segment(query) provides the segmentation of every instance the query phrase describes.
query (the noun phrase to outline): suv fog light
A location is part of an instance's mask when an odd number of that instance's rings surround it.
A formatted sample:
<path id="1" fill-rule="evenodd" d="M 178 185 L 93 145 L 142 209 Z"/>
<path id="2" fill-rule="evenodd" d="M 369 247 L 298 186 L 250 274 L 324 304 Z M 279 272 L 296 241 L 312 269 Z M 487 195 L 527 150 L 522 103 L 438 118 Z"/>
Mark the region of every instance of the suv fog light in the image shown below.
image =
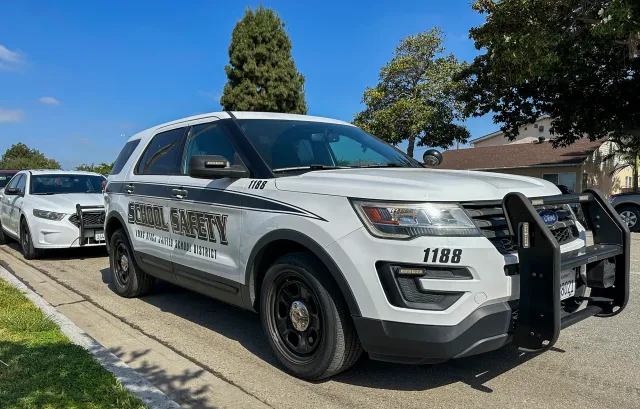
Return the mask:
<path id="1" fill-rule="evenodd" d="M 424 276 L 425 274 L 425 270 L 421 268 L 415 268 L 397 267 L 396 270 L 396 274 L 398 275 L 413 276 Z"/>

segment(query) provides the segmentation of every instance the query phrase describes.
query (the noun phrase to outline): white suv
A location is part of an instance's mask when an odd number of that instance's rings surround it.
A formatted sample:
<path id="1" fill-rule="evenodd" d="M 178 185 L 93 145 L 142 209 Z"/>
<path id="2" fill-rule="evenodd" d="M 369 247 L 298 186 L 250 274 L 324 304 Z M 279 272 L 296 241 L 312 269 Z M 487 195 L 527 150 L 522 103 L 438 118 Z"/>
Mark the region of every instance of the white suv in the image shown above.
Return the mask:
<path id="1" fill-rule="evenodd" d="M 504 174 L 429 169 L 393 147 L 347 123 L 324 118 L 272 113 L 221 112 L 182 119 L 143 131 L 130 138 L 118 158 L 105 190 L 106 231 L 114 289 L 125 298 L 145 294 L 157 277 L 259 313 L 270 345 L 280 362 L 292 373 L 304 379 L 317 379 L 333 375 L 353 365 L 364 348 L 372 359 L 409 363 L 433 363 L 496 349 L 510 342 L 529 350 L 541 351 L 554 345 L 561 329 L 592 315 L 610 316 L 620 312 L 627 303 L 629 274 L 629 234 L 625 224 L 596 190 L 578 195 L 560 195 L 556 186 L 544 180 Z M 568 203 L 580 203 L 592 228 L 595 246 L 586 246 L 585 230 L 577 221 Z"/>
<path id="2" fill-rule="evenodd" d="M 91 172 L 48 170 L 28 170 L 17 173 L 0 193 L 0 244 L 5 244 L 8 237 L 18 240 L 22 247 L 25 258 L 30 259 L 39 257 L 44 250 L 85 246 L 105 246 L 105 240 L 103 228 L 105 217 L 102 193 L 102 185 L 106 180 L 104 176 Z"/>

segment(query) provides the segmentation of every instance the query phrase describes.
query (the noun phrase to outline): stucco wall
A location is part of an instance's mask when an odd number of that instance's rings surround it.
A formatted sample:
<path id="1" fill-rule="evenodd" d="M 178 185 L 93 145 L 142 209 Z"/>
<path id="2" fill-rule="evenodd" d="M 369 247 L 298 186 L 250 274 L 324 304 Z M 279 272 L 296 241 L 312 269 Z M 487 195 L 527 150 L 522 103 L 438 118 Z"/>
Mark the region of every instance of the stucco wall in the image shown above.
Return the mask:
<path id="1" fill-rule="evenodd" d="M 522 142 L 523 139 L 528 139 L 534 142 L 539 137 L 544 136 L 548 141 L 551 137 L 549 131 L 552 118 L 545 118 L 536 122 L 539 128 L 535 128 L 535 124 L 531 124 L 521 127 L 517 138 L 513 141 L 509 141 L 501 132 L 495 136 L 489 138 L 481 141 L 470 143 L 475 147 L 480 147 L 495 146 L 514 143 Z M 543 132 L 538 131 L 542 125 L 543 129 Z"/>

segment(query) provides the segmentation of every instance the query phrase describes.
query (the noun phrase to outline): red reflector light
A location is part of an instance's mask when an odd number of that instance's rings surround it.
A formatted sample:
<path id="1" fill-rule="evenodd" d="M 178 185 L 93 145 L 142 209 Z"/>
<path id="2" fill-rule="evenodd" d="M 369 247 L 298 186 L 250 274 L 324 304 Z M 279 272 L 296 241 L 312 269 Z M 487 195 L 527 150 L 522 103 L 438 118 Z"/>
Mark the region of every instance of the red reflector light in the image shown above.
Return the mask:
<path id="1" fill-rule="evenodd" d="M 101 185 L 102 189 L 102 192 L 105 192 L 106 187 L 107 183 L 107 182 L 108 181 L 104 180 Z"/>

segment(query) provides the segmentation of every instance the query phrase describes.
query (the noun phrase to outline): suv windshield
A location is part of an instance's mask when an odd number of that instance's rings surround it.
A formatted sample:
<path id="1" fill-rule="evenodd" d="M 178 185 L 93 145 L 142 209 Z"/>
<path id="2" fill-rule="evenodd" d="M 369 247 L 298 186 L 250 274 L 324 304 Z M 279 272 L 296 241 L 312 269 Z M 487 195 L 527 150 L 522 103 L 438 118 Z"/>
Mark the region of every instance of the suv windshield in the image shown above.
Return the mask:
<path id="1" fill-rule="evenodd" d="M 83 193 L 102 193 L 102 182 L 106 180 L 104 177 L 95 175 L 56 174 L 32 175 L 30 185 L 30 193 L 34 195 L 47 195 L 60 194 Z"/>
<path id="2" fill-rule="evenodd" d="M 236 121 L 257 150 L 274 172 L 292 170 L 306 170 L 360 167 L 423 167 L 420 163 L 373 136 L 354 126 L 308 121 L 246 119 Z"/>
<path id="3" fill-rule="evenodd" d="M 16 173 L 0 173 L 0 189 L 4 188 L 15 174 Z"/>

